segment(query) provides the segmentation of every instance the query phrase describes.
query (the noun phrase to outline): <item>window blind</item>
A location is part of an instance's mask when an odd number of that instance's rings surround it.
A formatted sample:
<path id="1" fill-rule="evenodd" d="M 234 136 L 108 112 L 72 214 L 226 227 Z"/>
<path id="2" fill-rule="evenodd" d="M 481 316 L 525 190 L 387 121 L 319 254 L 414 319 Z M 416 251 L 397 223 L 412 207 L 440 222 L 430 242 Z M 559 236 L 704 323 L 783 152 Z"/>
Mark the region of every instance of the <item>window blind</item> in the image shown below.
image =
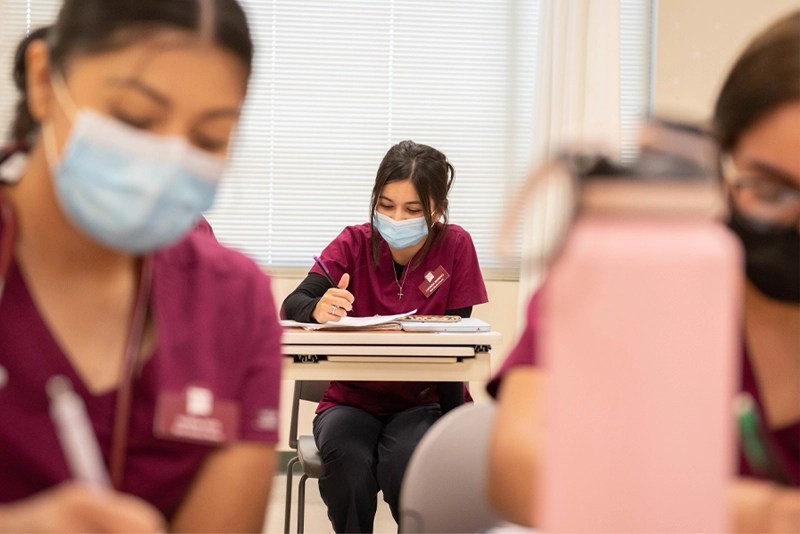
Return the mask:
<path id="1" fill-rule="evenodd" d="M 14 116 L 14 112 L 18 98 L 18 92 L 14 84 L 12 75 L 14 60 L 14 56 L 18 43 L 32 30 L 40 26 L 50 23 L 55 17 L 61 4 L 61 0 L 0 0 L 0 57 L 0 130 L 3 140 L 7 137 Z"/>
<path id="2" fill-rule="evenodd" d="M 463 226 L 473 235 L 484 268 L 493 266 L 492 246 L 505 202 L 525 170 L 530 152 L 538 2 L 497 0 L 386 1 L 344 0 L 334 3 L 325 0 L 251 1 L 243 2 L 250 16 L 258 53 L 239 144 L 229 176 L 208 219 L 221 239 L 242 248 L 266 267 L 310 266 L 312 258 L 347 225 L 367 222 L 371 189 L 380 160 L 389 147 L 405 138 L 434 146 L 446 154 L 457 172 L 450 200 L 450 221 Z"/>
<path id="3" fill-rule="evenodd" d="M 643 119 L 650 114 L 651 60 L 651 37 L 653 32 L 652 1 L 632 0 L 620 0 L 620 118 L 621 160 L 630 162 L 638 152 L 638 139 L 639 127 Z"/>
<path id="4" fill-rule="evenodd" d="M 443 150 L 456 169 L 456 182 L 450 198 L 450 221 L 463 226 L 473 235 L 483 268 L 498 267 L 493 247 L 507 202 L 524 177 L 535 140 L 532 135 L 539 0 L 391 0 L 376 2 L 369 0 L 242 0 L 251 24 L 256 54 L 250 89 L 227 175 L 208 217 L 220 240 L 247 253 L 264 267 L 310 266 L 311 260 L 344 226 L 368 221 L 369 196 L 379 162 L 390 145 L 408 138 Z M 621 0 L 622 129 L 629 148 L 635 146 L 635 129 L 648 104 L 650 0 Z M 53 19 L 60 0 L 3 0 L 0 4 L 0 73 L 9 73 L 16 43 L 27 31 Z M 0 75 L 0 125 L 9 126 L 16 94 L 9 74 Z M 630 152 L 623 141 L 623 156 Z"/>

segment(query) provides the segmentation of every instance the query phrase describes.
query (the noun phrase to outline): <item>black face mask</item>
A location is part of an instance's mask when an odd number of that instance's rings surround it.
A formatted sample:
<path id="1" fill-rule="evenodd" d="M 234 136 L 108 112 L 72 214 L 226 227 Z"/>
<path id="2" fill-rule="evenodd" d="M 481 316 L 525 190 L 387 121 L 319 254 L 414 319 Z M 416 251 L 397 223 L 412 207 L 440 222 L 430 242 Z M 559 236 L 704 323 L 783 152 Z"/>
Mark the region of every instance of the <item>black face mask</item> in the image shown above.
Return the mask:
<path id="1" fill-rule="evenodd" d="M 747 278 L 765 295 L 780 301 L 796 304 L 800 304 L 800 232 L 793 228 L 778 228 L 764 225 L 752 220 L 732 206 L 728 226 L 741 240 L 744 247 Z"/>

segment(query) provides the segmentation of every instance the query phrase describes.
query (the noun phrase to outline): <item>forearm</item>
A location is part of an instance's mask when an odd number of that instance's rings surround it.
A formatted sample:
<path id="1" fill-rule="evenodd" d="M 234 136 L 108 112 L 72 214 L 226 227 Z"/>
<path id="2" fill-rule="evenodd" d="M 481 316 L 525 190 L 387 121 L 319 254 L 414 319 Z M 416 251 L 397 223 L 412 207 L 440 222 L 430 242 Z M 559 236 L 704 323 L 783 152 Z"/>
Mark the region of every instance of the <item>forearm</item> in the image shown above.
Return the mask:
<path id="1" fill-rule="evenodd" d="M 513 442 L 511 437 L 506 443 L 495 443 L 491 446 L 495 451 L 490 459 L 488 480 L 490 501 L 495 510 L 505 519 L 514 523 L 530 527 L 536 527 L 536 521 L 534 507 L 536 499 L 537 460 L 533 455 L 533 451 L 525 448 L 523 444 Z"/>
<path id="2" fill-rule="evenodd" d="M 189 493 L 171 522 L 170 530 L 174 532 L 262 532 L 265 513 L 277 460 L 273 445 L 253 443 L 238 443 L 212 453 L 198 474 Z"/>
<path id="3" fill-rule="evenodd" d="M 489 462 L 488 491 L 491 503 L 503 517 L 518 524 L 534 526 L 536 521 L 538 469 L 540 458 L 540 436 L 542 423 L 540 413 L 541 372 L 534 368 L 513 369 L 504 379 L 498 399 L 497 413 L 490 443 Z"/>
<path id="4" fill-rule="evenodd" d="M 289 294 L 283 302 L 280 313 L 281 317 L 286 319 L 290 319 L 302 322 L 316 322 L 313 316 L 313 311 L 317 303 L 331 285 L 326 278 L 314 273 L 310 273 L 293 292 Z"/>

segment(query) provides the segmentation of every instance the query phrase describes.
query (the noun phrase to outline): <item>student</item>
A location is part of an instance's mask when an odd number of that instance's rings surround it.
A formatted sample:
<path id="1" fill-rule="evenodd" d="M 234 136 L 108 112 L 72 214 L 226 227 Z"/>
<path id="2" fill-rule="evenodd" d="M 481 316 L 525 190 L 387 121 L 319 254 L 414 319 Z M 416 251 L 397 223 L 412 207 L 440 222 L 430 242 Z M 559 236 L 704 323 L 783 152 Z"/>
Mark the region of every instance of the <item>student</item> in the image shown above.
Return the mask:
<path id="1" fill-rule="evenodd" d="M 15 75 L 23 94 L 17 120 L 14 158 L 22 157 L 21 173 L 5 167 L 3 175 L 20 180 L 0 186 L 0 251 L 0 274 L 5 282 L 0 301 L 0 531 L 226 531 L 260 531 L 274 469 L 280 372 L 280 329 L 268 279 L 252 261 L 218 243 L 201 216 L 212 203 L 246 91 L 251 66 L 252 46 L 245 14 L 235 0 L 65 0 L 54 26 L 22 43 Z M 98 490 L 76 480 L 48 410 L 54 385 L 70 387 L 84 403 L 114 488 Z"/>
<path id="2" fill-rule="evenodd" d="M 732 519 L 736 532 L 800 531 L 800 323 L 800 12 L 795 12 L 772 25 L 752 41 L 731 70 L 717 100 L 713 120 L 714 130 L 723 154 L 722 176 L 730 207 L 729 226 L 744 244 L 746 283 L 744 304 L 741 390 L 752 395 L 769 432 L 767 437 L 775 465 L 772 474 L 758 472 L 740 455 L 739 477 L 732 488 Z M 527 328 L 495 379 L 489 384 L 489 392 L 496 394 L 499 386 L 499 410 L 490 459 L 490 495 L 497 508 L 518 523 L 529 523 L 535 498 L 535 477 L 541 424 L 538 401 L 542 375 L 536 367 L 537 295 L 529 304 Z"/>
<path id="3" fill-rule="evenodd" d="M 448 196 L 454 177 L 454 169 L 440 150 L 410 141 L 402 141 L 388 150 L 378 169 L 371 200 L 371 222 L 345 228 L 323 251 L 320 259 L 338 285 L 334 288 L 322 269 L 315 264 L 308 276 L 283 303 L 282 314 L 291 320 L 323 322 L 336 321 L 347 315 L 360 316 L 402 313 L 416 309 L 419 314 L 470 316 L 473 306 L 488 301 L 474 245 L 469 234 L 461 227 L 447 223 Z M 432 383 L 408 382 L 353 382 L 333 381 L 319 404 L 314 422 L 314 435 L 326 469 L 318 484 L 335 532 L 371 532 L 377 504 L 376 494 L 381 489 L 396 521 L 400 486 L 407 463 L 419 439 L 441 414 L 439 387 Z M 438 287 L 431 284 L 441 274 L 447 279 Z"/>

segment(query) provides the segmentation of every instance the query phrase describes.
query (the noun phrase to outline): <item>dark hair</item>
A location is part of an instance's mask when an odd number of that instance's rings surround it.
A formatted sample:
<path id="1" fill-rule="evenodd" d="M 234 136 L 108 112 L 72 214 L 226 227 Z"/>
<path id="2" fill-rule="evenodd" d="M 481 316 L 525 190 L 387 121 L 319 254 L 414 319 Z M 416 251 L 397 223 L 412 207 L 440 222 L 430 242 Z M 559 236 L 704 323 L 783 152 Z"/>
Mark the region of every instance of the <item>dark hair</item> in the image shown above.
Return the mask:
<path id="1" fill-rule="evenodd" d="M 51 67 L 63 71 L 74 55 L 100 53 L 127 45 L 146 35 L 168 28 L 173 28 L 200 31 L 204 21 L 210 21 L 209 37 L 217 44 L 229 50 L 239 58 L 249 74 L 252 66 L 253 47 L 246 15 L 236 0 L 64 0 L 56 21 L 52 26 L 38 29 L 22 40 L 17 49 L 14 68 L 14 81 L 21 94 L 16 116 L 11 131 L 14 141 L 24 143 L 35 131 L 38 125 L 29 112 L 26 91 L 25 55 L 28 45 L 35 40 L 46 37 L 49 46 Z M 206 1 L 209 9 L 203 9 Z"/>
<path id="2" fill-rule="evenodd" d="M 714 111 L 713 124 L 714 132 L 723 153 L 734 150 L 742 134 L 768 114 L 783 105 L 800 99 L 800 11 L 794 11 L 770 26 L 753 39 L 734 65 L 721 89 Z"/>
<path id="3" fill-rule="evenodd" d="M 406 140 L 398 143 L 388 150 L 378 168 L 372 193 L 370 211 L 370 221 L 375 216 L 380 196 L 386 184 L 397 181 L 410 180 L 422 203 L 424 215 L 429 232 L 429 237 L 414 263 L 418 263 L 424 258 L 431 246 L 442 239 L 447 229 L 448 215 L 448 194 L 455 178 L 455 171 L 443 153 L 429 146 Z M 378 245 L 377 232 L 373 229 L 371 236 L 373 260 L 377 265 L 378 259 Z M 430 214 L 432 210 L 440 211 L 444 224 L 440 231 L 434 231 L 435 222 Z"/>
<path id="4" fill-rule="evenodd" d="M 18 45 L 14 56 L 13 75 L 14 84 L 20 94 L 15 111 L 15 118 L 12 124 L 11 131 L 11 137 L 17 143 L 27 147 L 28 136 L 37 129 L 37 124 L 35 120 L 31 115 L 28 108 L 28 104 L 26 82 L 26 72 L 25 55 L 28 45 L 35 40 L 44 39 L 47 35 L 48 27 L 43 27 L 35 30 L 25 37 Z"/>

